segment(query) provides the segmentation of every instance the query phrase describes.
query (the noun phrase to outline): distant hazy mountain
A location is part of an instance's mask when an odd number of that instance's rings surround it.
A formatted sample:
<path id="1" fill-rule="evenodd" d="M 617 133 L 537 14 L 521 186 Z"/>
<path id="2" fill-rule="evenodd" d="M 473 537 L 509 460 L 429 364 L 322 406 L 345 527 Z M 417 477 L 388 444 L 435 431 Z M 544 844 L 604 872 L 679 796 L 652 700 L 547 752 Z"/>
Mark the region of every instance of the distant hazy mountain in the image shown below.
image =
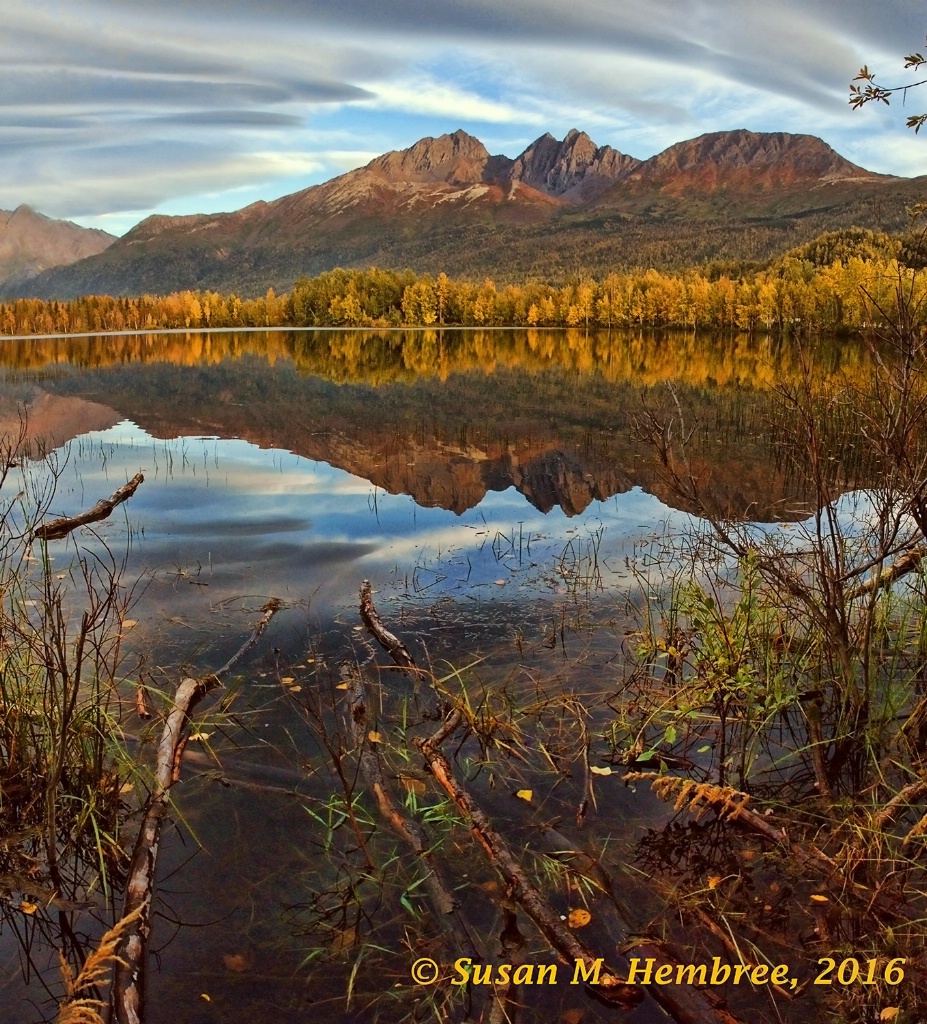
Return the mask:
<path id="1" fill-rule="evenodd" d="M 115 237 L 101 230 L 83 228 L 69 221 L 51 219 L 22 204 L 14 212 L 0 210 L 0 289 L 13 287 L 47 269 L 66 265 L 100 253 L 115 241 Z"/>
<path id="2" fill-rule="evenodd" d="M 770 257 L 830 229 L 855 224 L 892 230 L 905 223 L 904 205 L 927 190 L 927 179 L 902 179 L 872 173 L 851 163 L 815 136 L 735 131 L 713 133 L 675 145 L 645 162 L 595 143 L 584 133 L 573 130 L 561 142 L 546 133 L 515 159 L 490 154 L 479 140 L 460 130 L 376 158 L 364 167 L 272 202 L 259 202 L 233 213 L 182 217 L 151 216 L 98 255 L 42 274 L 18 289 L 20 293 L 62 298 L 84 293 L 159 293 L 184 288 L 211 288 L 253 293 L 289 287 L 300 274 L 314 274 L 338 266 L 379 266 L 472 275 L 492 274 L 501 280 L 537 275 L 553 279 L 582 271 L 598 273 L 627 266 L 677 267 L 712 260 L 752 260 Z"/>

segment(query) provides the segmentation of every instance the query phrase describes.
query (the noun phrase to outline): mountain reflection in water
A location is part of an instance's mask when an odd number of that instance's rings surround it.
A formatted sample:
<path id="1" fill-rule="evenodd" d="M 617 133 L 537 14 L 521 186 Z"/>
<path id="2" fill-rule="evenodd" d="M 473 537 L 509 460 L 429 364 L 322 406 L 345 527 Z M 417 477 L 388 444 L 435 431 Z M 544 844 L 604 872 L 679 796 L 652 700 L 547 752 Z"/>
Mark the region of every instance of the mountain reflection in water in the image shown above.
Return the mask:
<path id="1" fill-rule="evenodd" d="M 800 377 L 800 356 L 797 345 L 764 337 L 714 337 L 691 334 L 533 330 L 437 331 L 424 330 L 173 334 L 11 341 L 0 352 L 6 379 L 6 428 L 13 427 L 15 402 L 28 404 L 32 430 L 54 446 L 85 431 L 129 419 L 157 438 L 204 435 L 244 439 L 261 448 L 281 449 L 343 470 L 393 494 L 409 494 L 419 505 L 463 512 L 478 506 L 488 492 L 513 488 L 542 513 L 559 506 L 568 517 L 637 486 L 674 508 L 686 506 L 668 487 L 649 443 L 639 438 L 637 426 L 645 406 L 664 422 L 683 412 L 686 430 L 696 427 L 689 452 L 692 471 L 702 481 L 713 512 L 765 520 L 799 518 L 809 491 L 793 473 L 776 432 L 782 413 L 771 389 Z M 865 346 L 831 341 L 818 343 L 814 357 L 821 374 L 865 378 L 871 358 Z M 840 487 L 849 489 L 862 483 L 852 452 L 847 452 Z"/>

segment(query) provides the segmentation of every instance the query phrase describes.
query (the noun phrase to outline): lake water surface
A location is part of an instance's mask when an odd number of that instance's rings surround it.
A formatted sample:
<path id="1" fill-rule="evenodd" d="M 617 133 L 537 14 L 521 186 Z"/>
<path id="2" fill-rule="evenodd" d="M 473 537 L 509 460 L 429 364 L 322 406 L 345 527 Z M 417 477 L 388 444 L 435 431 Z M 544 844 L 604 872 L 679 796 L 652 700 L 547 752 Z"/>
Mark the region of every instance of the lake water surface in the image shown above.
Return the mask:
<path id="1" fill-rule="evenodd" d="M 9 431 L 26 408 L 30 435 L 42 438 L 59 475 L 51 512 L 71 515 L 110 493 L 140 470 L 146 478 L 136 495 L 96 531 L 125 562 L 124 580 L 140 580 L 126 652 L 127 677 L 169 692 L 184 673 L 213 671 L 240 646 L 269 598 L 285 604 L 225 698 L 230 717 L 210 726 L 177 798 L 183 817 L 164 843 L 149 999 L 151 1022 L 340 1020 L 399 1020 L 420 1012 L 406 976 L 415 942 L 425 942 L 418 892 L 405 892 L 412 916 L 371 923 L 360 942 L 361 923 L 323 909 L 347 874 L 319 821 L 331 812 L 331 755 L 305 707 L 320 690 L 333 691 L 337 665 L 345 657 L 374 665 L 357 613 L 358 587 L 369 578 L 380 611 L 426 664 L 455 684 L 454 670 L 479 660 L 466 686 L 539 696 L 553 689 L 596 695 L 589 729 L 607 728 L 607 694 L 619 685 L 625 640 L 640 606 L 641 581 L 670 572 L 676 540 L 693 525 L 693 510 L 673 492 L 645 435 L 656 421 L 691 431 L 691 465 L 713 510 L 773 524 L 805 517 L 808 492 L 782 441 L 783 414 L 773 392 L 801 372 L 797 347 L 768 339 L 548 331 L 285 332 L 165 335 L 6 341 L 0 349 L 0 416 Z M 615 785 L 586 831 L 619 862 L 657 811 L 651 798 Z M 527 844 L 539 822 L 528 803 L 477 770 L 471 779 L 486 807 Z M 18 1023 L 54 1017 L 47 991 L 16 967 L 5 979 L 3 1019 Z M 492 873 L 461 848 L 451 856 L 461 879 L 476 879 L 475 926 L 495 935 L 500 929 Z M 818 373 L 861 377 L 869 367 L 866 348 L 835 340 L 816 346 Z M 0 938 L 5 955 L 43 970 L 47 959 L 36 936 L 27 956 L 9 919 Z M 866 468 L 850 444 L 839 467 L 848 490 L 865 482 Z M 563 783 L 539 816 L 557 820 L 576 799 L 576 784 Z M 583 1020 L 614 1019 L 613 1012 L 584 1001 Z M 126 731 L 144 737 L 143 725 L 127 713 Z M 658 1019 L 646 1005 L 627 1019 Z M 384 687 L 402 687 L 395 673 L 383 672 Z M 69 548 L 61 541 L 53 556 L 66 564 Z M 543 712 L 538 728 L 554 734 Z"/>

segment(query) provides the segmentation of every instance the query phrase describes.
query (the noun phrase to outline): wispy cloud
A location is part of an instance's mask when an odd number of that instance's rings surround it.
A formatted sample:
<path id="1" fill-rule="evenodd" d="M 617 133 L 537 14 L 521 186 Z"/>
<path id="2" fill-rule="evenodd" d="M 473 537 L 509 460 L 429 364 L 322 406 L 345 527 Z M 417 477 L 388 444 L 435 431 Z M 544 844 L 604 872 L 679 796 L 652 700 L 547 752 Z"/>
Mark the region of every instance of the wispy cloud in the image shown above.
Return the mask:
<path id="1" fill-rule="evenodd" d="M 528 123 L 543 124 L 543 118 L 539 112 L 527 112 L 509 104 L 495 101 L 458 87 L 451 83 L 442 83 L 430 75 L 398 82 L 389 82 L 367 86 L 372 97 L 368 102 L 376 109 L 406 113 L 433 115 L 447 120 L 448 124 L 456 124 L 455 119 L 472 122 L 524 124 Z"/>

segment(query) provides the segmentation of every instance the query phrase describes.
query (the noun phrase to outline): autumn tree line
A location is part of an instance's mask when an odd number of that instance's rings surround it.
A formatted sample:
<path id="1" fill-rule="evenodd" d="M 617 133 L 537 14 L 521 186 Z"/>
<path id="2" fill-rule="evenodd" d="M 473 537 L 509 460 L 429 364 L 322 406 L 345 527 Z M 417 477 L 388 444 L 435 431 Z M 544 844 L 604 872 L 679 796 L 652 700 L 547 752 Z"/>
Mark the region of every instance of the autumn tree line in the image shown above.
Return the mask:
<path id="1" fill-rule="evenodd" d="M 560 287 L 537 281 L 499 286 L 489 277 L 479 282 L 405 271 L 336 269 L 312 278 L 301 278 L 288 293 L 279 296 L 271 289 L 257 299 L 208 291 L 181 291 L 162 296 L 121 297 L 86 296 L 66 301 L 21 299 L 0 304 L 0 334 L 37 335 L 136 330 L 262 327 L 333 327 L 466 326 L 470 327 L 675 328 L 779 333 L 800 330 L 850 331 L 878 327 L 896 316 L 899 287 L 907 293 L 909 305 L 927 319 L 927 282 L 906 260 L 902 243 L 862 228 L 829 233 L 763 267 L 736 274 L 706 268 L 677 272 L 644 271 L 612 273 L 599 280 L 581 277 Z"/>

